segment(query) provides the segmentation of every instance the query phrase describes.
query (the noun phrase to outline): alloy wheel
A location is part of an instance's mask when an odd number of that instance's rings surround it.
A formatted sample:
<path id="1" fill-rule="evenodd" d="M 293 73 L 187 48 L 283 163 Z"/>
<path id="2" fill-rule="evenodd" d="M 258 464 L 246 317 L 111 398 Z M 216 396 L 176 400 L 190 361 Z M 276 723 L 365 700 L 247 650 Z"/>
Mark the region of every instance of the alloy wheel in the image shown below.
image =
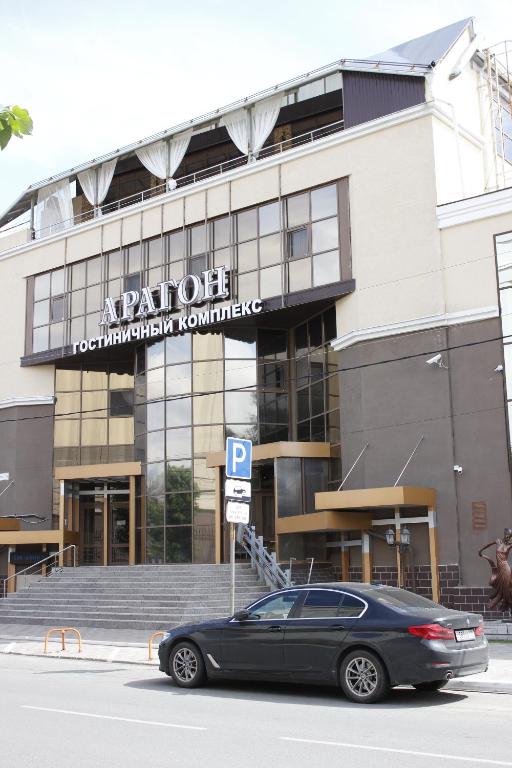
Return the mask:
<path id="1" fill-rule="evenodd" d="M 175 654 L 172 661 L 173 671 L 176 677 L 180 682 L 189 683 L 193 681 L 198 671 L 198 662 L 197 657 L 191 649 L 184 647 L 178 650 Z"/>
<path id="2" fill-rule="evenodd" d="M 347 665 L 345 671 L 345 682 L 348 688 L 355 696 L 363 698 L 371 696 L 376 690 L 379 683 L 379 674 L 377 668 L 369 658 L 365 657 L 354 657 Z"/>

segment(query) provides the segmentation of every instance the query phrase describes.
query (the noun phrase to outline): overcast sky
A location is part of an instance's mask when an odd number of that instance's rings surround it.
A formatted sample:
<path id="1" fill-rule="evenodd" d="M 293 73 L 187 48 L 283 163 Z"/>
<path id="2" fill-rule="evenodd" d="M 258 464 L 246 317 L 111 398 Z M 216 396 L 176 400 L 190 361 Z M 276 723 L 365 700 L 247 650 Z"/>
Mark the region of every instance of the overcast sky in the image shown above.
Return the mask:
<path id="1" fill-rule="evenodd" d="M 476 29 L 489 45 L 512 37 L 511 0 L 279 0 L 261 0 L 255 4 L 237 0 L 190 0 L 178 3 L 173 0 L 37 0 L 0 0 L 2 74 L 0 105 L 17 103 L 29 110 L 34 120 L 34 136 L 12 141 L 0 155 L 0 212 L 5 210 L 29 184 L 245 96 L 338 59 L 364 57 L 469 16 L 476 16 Z"/>

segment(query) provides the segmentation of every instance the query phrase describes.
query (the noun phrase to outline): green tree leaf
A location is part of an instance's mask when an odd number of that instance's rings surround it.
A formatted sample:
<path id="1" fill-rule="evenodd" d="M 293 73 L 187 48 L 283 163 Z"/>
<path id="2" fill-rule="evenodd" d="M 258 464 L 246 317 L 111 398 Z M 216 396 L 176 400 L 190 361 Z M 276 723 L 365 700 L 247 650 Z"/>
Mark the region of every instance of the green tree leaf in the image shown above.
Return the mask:
<path id="1" fill-rule="evenodd" d="M 17 105 L 0 107 L 0 150 L 4 150 L 13 135 L 22 139 L 24 135 L 31 135 L 33 127 L 33 122 L 27 110 Z"/>

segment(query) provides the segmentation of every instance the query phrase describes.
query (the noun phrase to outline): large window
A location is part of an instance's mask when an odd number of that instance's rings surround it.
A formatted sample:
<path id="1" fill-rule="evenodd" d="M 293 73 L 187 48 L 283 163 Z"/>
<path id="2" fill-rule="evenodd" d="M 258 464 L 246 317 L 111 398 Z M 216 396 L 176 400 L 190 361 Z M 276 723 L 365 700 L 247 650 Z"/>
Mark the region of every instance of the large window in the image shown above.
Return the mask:
<path id="1" fill-rule="evenodd" d="M 512 312 L 512 232 L 496 236 L 496 248 L 500 304 L 501 317 L 504 351 L 505 375 L 505 388 L 507 403 L 509 431 L 509 439 L 512 439 Z"/>
<path id="2" fill-rule="evenodd" d="M 120 295 L 127 291 L 138 291 L 145 285 L 155 288 L 162 280 L 180 280 L 187 274 L 199 274 L 207 269 L 226 265 L 231 273 L 231 302 L 274 297 L 339 281 L 341 277 L 339 217 L 339 184 L 333 183 L 215 219 L 176 230 L 151 239 L 141 241 L 31 278 L 34 296 L 31 340 L 28 345 L 27 354 L 55 349 L 104 333 L 107 329 L 99 325 L 104 300 L 108 296 L 114 299 L 119 309 Z M 188 313 L 207 310 L 212 303 L 194 307 L 177 307 L 175 312 Z"/>

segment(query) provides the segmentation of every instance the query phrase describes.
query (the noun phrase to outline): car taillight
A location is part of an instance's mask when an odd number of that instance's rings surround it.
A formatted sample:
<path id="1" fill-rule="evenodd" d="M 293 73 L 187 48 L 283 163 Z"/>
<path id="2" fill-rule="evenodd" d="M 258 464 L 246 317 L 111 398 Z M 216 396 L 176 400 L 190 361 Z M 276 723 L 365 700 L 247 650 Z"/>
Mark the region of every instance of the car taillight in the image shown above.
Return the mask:
<path id="1" fill-rule="evenodd" d="M 478 627 L 475 628 L 475 636 L 483 636 L 484 634 L 484 624 L 482 620 L 480 620 Z"/>
<path id="2" fill-rule="evenodd" d="M 431 624 L 427 624 L 408 627 L 408 632 L 411 634 L 423 639 L 434 640 L 440 639 L 445 640 L 451 640 L 455 639 L 454 631 L 450 628 L 442 626 L 436 623 Z"/>

